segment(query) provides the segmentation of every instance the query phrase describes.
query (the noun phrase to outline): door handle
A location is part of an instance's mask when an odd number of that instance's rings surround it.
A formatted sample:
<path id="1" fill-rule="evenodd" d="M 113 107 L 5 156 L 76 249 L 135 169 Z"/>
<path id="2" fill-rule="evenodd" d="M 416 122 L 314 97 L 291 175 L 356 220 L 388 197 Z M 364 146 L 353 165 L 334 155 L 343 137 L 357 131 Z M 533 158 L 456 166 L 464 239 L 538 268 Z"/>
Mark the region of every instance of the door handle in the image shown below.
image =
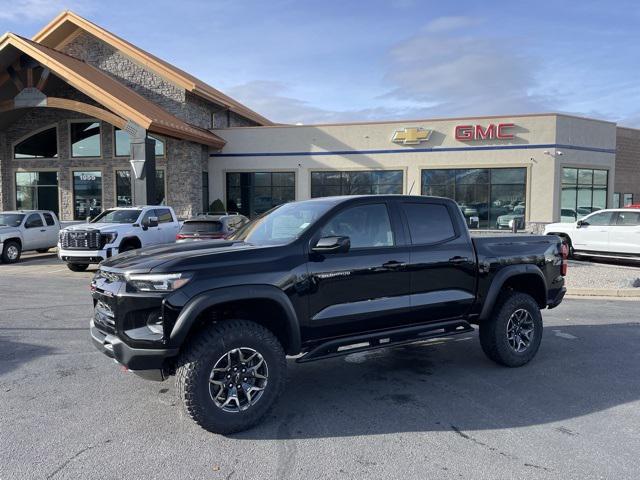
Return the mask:
<path id="1" fill-rule="evenodd" d="M 46 232 L 46 229 L 41 229 L 40 232 Z"/>
<path id="2" fill-rule="evenodd" d="M 456 264 L 469 263 L 469 261 L 470 261 L 468 257 L 455 256 L 449 259 L 449 263 Z"/>
<path id="3" fill-rule="evenodd" d="M 386 269 L 394 270 L 402 268 L 406 266 L 406 263 L 404 263 L 396 261 L 388 261 L 381 266 Z"/>

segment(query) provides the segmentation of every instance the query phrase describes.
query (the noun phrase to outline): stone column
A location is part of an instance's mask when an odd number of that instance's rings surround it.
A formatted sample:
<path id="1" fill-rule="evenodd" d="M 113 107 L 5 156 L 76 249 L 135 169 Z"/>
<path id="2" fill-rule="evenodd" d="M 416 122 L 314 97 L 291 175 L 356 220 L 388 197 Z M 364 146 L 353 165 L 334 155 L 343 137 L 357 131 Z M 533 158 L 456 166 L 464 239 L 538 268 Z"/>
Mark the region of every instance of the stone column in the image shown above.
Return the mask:
<path id="1" fill-rule="evenodd" d="M 130 121 L 125 128 L 130 136 L 131 157 L 130 161 L 132 172 L 131 178 L 132 184 L 133 205 L 151 205 L 155 204 L 156 181 L 155 154 L 155 140 L 147 136 L 146 130 Z"/>

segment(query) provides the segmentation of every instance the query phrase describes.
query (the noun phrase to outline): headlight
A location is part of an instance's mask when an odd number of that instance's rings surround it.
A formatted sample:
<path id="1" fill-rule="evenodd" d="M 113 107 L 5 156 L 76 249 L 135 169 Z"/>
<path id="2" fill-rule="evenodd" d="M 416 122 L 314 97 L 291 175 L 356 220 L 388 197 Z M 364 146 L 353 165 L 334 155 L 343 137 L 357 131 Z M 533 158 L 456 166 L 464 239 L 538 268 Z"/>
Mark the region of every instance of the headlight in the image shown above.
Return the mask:
<path id="1" fill-rule="evenodd" d="M 100 234 L 104 245 L 113 243 L 116 239 L 118 235 L 117 232 L 104 232 Z"/>
<path id="2" fill-rule="evenodd" d="M 185 285 L 191 280 L 192 276 L 191 274 L 179 273 L 173 273 L 171 274 L 130 274 L 126 276 L 128 283 L 138 291 L 155 292 L 168 292 L 173 291 Z"/>

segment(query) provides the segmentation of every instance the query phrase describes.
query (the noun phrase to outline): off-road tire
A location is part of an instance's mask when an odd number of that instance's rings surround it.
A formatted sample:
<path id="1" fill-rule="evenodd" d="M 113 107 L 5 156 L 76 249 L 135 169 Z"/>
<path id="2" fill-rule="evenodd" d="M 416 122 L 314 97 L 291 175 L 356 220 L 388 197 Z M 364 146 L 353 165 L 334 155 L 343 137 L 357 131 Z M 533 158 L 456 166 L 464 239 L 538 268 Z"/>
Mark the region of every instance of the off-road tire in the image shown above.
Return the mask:
<path id="1" fill-rule="evenodd" d="M 4 243 L 2 252 L 0 256 L 2 262 L 8 264 L 12 263 L 16 263 L 20 258 L 22 252 L 21 249 L 20 243 L 14 240 L 10 240 L 5 242 Z M 15 252 L 11 249 L 17 249 L 17 255 L 11 255 L 10 251 L 11 252 Z"/>
<path id="2" fill-rule="evenodd" d="M 536 301 L 529 295 L 519 292 L 511 292 L 505 291 L 501 295 L 490 317 L 480 323 L 479 332 L 480 342 L 483 350 L 487 357 L 499 364 L 509 367 L 519 367 L 525 365 L 534 358 L 540 346 L 543 330 L 543 324 L 540 309 Z M 509 343 L 507 335 L 507 327 L 509 320 L 514 313 L 520 310 L 527 310 L 533 322 L 534 328 L 529 346 L 522 352 L 516 352 Z"/>
<path id="3" fill-rule="evenodd" d="M 89 265 L 87 264 L 71 263 L 67 263 L 67 267 L 72 271 L 77 272 L 82 272 L 86 271 Z"/>
<path id="4" fill-rule="evenodd" d="M 283 348 L 274 334 L 264 327 L 253 322 L 245 320 L 226 320 L 208 326 L 195 334 L 185 347 L 179 361 L 176 376 L 176 389 L 187 415 L 203 428 L 213 433 L 228 434 L 245 430 L 253 426 L 260 421 L 273 405 L 283 390 L 286 382 L 286 358 Z M 237 412 L 226 412 L 215 404 L 210 393 L 209 380 L 212 369 L 219 358 L 232 349 L 243 347 L 253 349 L 261 354 L 268 366 L 268 380 L 261 398 L 246 410 Z"/>

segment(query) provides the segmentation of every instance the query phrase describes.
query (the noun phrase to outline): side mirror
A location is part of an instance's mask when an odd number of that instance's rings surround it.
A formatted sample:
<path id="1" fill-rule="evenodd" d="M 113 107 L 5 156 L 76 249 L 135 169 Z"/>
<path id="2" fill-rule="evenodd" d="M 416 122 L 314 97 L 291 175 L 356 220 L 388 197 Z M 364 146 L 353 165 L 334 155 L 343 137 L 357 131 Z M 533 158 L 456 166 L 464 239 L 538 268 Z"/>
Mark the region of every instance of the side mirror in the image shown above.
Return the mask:
<path id="1" fill-rule="evenodd" d="M 346 236 L 333 236 L 329 237 L 324 237 L 319 239 L 317 243 L 312 249 L 313 252 L 322 254 L 345 253 L 349 251 L 350 247 L 350 238 Z"/>
<path id="2" fill-rule="evenodd" d="M 149 217 L 142 221 L 142 226 L 145 230 L 151 227 L 157 227 L 159 223 L 158 218 L 159 217 Z"/>
<path id="3" fill-rule="evenodd" d="M 589 223 L 583 220 L 578 220 L 577 223 L 577 227 L 580 228 L 584 226 L 588 226 L 589 224 Z"/>

